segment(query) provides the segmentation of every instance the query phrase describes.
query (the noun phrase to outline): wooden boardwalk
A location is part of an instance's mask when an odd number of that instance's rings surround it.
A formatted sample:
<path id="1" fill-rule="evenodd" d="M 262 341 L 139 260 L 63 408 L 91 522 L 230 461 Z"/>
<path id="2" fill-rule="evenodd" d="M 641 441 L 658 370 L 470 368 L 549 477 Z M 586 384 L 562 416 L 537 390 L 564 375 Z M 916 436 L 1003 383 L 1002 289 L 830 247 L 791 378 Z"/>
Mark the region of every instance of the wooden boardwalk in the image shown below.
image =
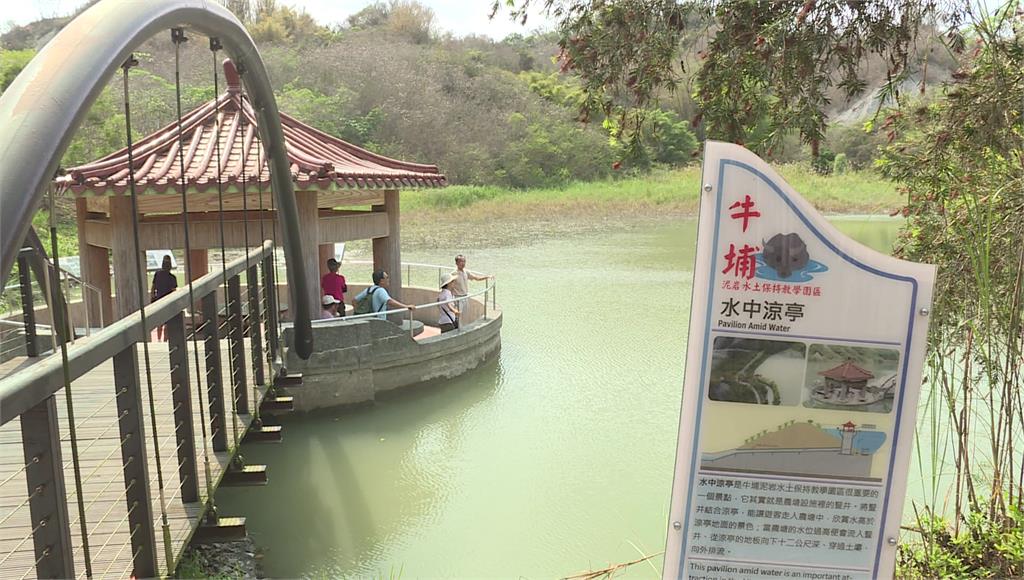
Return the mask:
<path id="1" fill-rule="evenodd" d="M 72 383 L 86 522 L 94 578 L 125 578 L 131 576 L 133 555 L 130 541 L 113 374 L 113 365 L 110 359 Z M 25 462 L 19 418 L 0 427 L 0 579 L 35 578 L 36 572 L 27 487 L 24 476 Z M 199 522 L 203 507 L 201 503 L 183 503 L 180 498 L 177 447 L 171 394 L 168 343 L 149 343 L 157 428 L 164 481 L 163 489 L 174 558 L 178 559 Z M 76 575 L 85 577 L 85 564 L 64 389 L 56 393 L 71 535 Z M 156 550 L 160 576 L 168 575 L 163 539 L 158 480 L 142 344 L 137 346 L 145 422 L 146 444 L 156 540 Z M 189 379 L 194 423 L 200 497 L 207 497 L 199 412 L 200 406 L 192 341 L 188 342 Z M 229 452 L 212 452 L 212 435 L 208 428 L 206 446 L 214 489 L 220 480 L 230 459 Z M 226 404 L 228 443 L 233 448 L 232 416 L 240 441 L 251 420 L 251 415 L 234 416 L 228 399 Z M 20 371 L 39 360 L 20 357 L 0 364 L 0 379 Z M 266 393 L 266 387 L 252 388 L 252 368 L 247 368 L 250 408 L 259 405 Z M 231 395 L 231 364 L 222 364 L 225 398 Z M 202 340 L 199 349 L 204 402 L 206 402 L 206 371 Z M 220 340 L 222 361 L 231 361 L 227 340 Z M 249 339 L 244 339 L 247 354 Z"/>

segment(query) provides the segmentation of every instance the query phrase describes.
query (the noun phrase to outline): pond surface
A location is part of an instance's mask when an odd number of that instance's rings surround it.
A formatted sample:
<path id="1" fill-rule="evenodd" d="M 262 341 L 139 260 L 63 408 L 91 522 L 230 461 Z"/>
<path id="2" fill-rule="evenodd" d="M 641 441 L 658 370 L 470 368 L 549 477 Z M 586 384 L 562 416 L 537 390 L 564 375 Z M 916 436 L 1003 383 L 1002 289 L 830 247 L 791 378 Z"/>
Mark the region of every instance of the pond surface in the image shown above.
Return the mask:
<path id="1" fill-rule="evenodd" d="M 530 246 L 474 250 L 468 267 L 498 275 L 498 302 L 504 310 L 501 354 L 483 367 L 454 380 L 412 388 L 367 407 L 286 419 L 282 445 L 247 445 L 243 450 L 246 462 L 270 464 L 270 484 L 262 488 L 224 489 L 216 496 L 222 514 L 245 515 L 256 543 L 267 548 L 263 566 L 273 577 L 398 577 L 558 577 L 662 551 L 674 464 L 696 231 L 695 221 L 684 220 L 590 236 L 545 240 Z M 900 222 L 881 218 L 836 219 L 838 228 L 878 250 L 889 251 Z M 458 249 L 405 252 L 405 260 L 448 264 Z M 631 576 L 659 577 L 660 558 L 651 566 L 635 566 Z"/>

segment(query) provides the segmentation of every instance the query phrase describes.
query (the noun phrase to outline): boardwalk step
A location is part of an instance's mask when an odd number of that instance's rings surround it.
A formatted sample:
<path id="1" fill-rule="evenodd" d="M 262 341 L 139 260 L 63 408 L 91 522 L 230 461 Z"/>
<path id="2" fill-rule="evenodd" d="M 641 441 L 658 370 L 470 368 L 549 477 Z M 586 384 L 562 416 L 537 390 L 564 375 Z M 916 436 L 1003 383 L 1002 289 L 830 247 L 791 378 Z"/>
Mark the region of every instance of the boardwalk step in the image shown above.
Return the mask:
<path id="1" fill-rule="evenodd" d="M 274 386 L 283 388 L 290 387 L 298 387 L 302 386 L 303 376 L 301 373 L 288 373 L 290 374 L 280 373 L 274 379 Z"/>
<path id="2" fill-rule="evenodd" d="M 219 517 L 215 524 L 203 524 L 198 527 L 195 533 L 193 540 L 198 543 L 205 543 L 238 540 L 242 539 L 246 537 L 246 517 Z"/>
<path id="3" fill-rule="evenodd" d="M 280 442 L 282 438 L 282 427 L 279 425 L 263 425 L 259 427 L 250 429 L 245 435 L 243 439 L 243 443 L 265 442 Z"/>
<path id="4" fill-rule="evenodd" d="M 263 400 L 260 407 L 261 413 L 275 413 L 290 412 L 294 410 L 294 397 L 290 396 L 269 396 Z"/>
<path id="5" fill-rule="evenodd" d="M 225 473 L 221 485 L 230 487 L 247 486 L 260 486 L 268 484 L 267 465 L 246 465 L 238 469 L 231 469 Z"/>

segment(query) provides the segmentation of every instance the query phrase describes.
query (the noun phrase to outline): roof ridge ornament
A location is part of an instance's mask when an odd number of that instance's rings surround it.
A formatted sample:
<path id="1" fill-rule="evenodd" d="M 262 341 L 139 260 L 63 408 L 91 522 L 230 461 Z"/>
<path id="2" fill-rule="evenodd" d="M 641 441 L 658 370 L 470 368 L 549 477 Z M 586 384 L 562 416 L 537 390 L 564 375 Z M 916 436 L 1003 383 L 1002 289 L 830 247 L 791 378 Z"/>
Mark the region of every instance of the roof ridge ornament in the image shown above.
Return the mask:
<path id="1" fill-rule="evenodd" d="M 238 69 L 232 59 L 226 58 L 223 62 L 223 68 L 227 85 L 227 89 L 229 93 L 236 93 L 241 91 L 241 82 Z"/>

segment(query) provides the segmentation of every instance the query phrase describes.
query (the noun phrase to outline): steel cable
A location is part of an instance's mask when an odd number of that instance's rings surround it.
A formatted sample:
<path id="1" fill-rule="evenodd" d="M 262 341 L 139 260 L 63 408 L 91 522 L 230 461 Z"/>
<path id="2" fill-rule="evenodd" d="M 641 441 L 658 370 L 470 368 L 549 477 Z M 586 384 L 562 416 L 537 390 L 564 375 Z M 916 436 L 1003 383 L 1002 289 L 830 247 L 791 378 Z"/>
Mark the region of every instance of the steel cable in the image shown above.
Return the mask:
<path id="1" fill-rule="evenodd" d="M 201 377 L 198 341 L 197 335 L 210 321 L 204 319 L 200 326 L 196 327 L 196 313 L 191 253 L 191 247 L 184 152 L 184 140 L 183 136 L 180 67 L 180 45 L 188 40 L 182 28 L 172 29 L 172 41 L 175 46 L 175 84 L 177 123 L 179 147 L 180 187 L 184 225 L 184 241 L 186 253 L 186 274 L 188 278 L 189 306 L 192 327 L 191 338 L 193 345 L 193 355 L 196 372 L 196 380 L 203 445 L 203 461 L 206 478 L 207 492 L 206 502 L 211 513 L 216 513 L 216 508 L 212 484 L 211 469 L 207 444 L 207 435 L 206 412 Z M 211 387 L 207 382 L 207 388 Z"/>
<path id="2" fill-rule="evenodd" d="M 60 340 L 60 347 L 64 388 L 74 476 L 80 522 L 80 532 L 82 536 L 85 569 L 87 578 L 92 578 L 91 556 L 88 541 L 82 492 L 82 480 L 72 393 L 69 363 L 66 341 Z M 52 187 L 49 192 L 50 208 L 50 227 L 51 249 L 54 263 L 59 265 L 59 251 L 58 247 L 56 206 L 54 202 Z M 66 310 L 67 304 L 64 298 L 62 286 L 58 283 L 54 288 L 57 300 L 53 310 L 56 314 L 56 328 L 66 328 L 65 322 L 67 314 Z"/>
<path id="3" fill-rule="evenodd" d="M 219 88 L 219 79 L 217 57 L 217 53 L 222 47 L 218 39 L 210 37 L 210 48 L 213 58 L 213 73 L 215 100 L 215 129 L 214 137 L 217 166 L 217 186 L 222 272 L 222 278 L 223 294 L 225 298 L 225 310 L 229 321 L 231 317 L 229 300 L 226 253 L 223 188 L 223 165 L 220 142 L 220 137 L 222 122 Z M 233 422 L 233 439 L 236 453 L 239 441 L 237 430 Z M 237 414 L 234 400 L 232 400 L 233 413 Z M 229 335 L 229 345 L 235 340 Z M 234 373 L 232 373 L 232 384 L 234 381 Z"/>
<path id="4" fill-rule="evenodd" d="M 138 197 L 135 180 L 135 171 L 129 95 L 129 69 L 139 63 L 132 54 L 122 67 L 123 73 L 124 102 L 128 166 L 128 178 L 132 211 L 132 219 L 138 301 L 138 306 L 145 335 L 142 342 L 146 372 L 151 424 L 154 443 L 158 440 L 149 348 L 150 337 L 147 331 L 146 316 L 144 304 L 145 300 L 142 265 L 140 258 L 141 250 L 139 223 Z M 169 561 L 172 551 L 165 501 L 161 456 L 158 448 L 154 448 L 154 456 L 159 484 L 158 490 L 165 552 Z"/>

